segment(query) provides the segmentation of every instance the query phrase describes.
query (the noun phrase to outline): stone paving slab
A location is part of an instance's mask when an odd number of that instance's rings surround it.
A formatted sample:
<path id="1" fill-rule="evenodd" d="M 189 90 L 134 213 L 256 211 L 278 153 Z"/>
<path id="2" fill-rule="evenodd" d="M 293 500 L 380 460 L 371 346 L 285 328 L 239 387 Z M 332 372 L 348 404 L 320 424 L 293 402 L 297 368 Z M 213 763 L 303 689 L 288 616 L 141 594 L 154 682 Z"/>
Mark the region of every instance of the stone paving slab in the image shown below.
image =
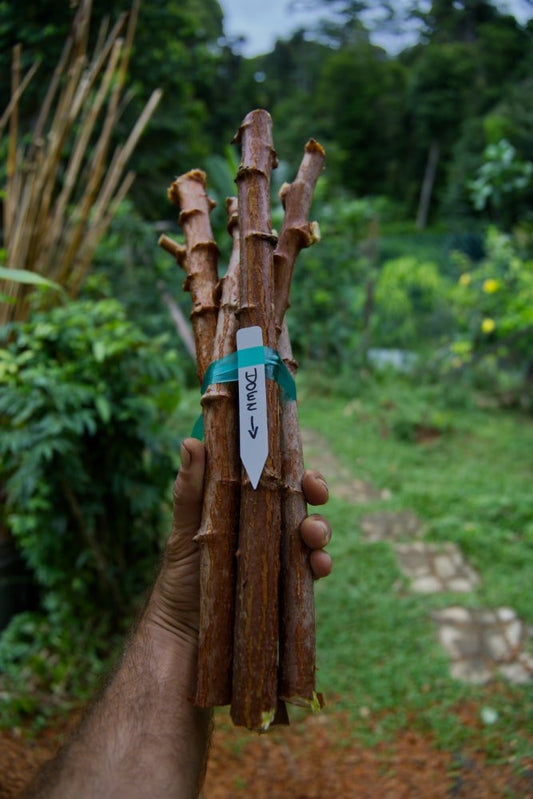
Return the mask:
<path id="1" fill-rule="evenodd" d="M 423 533 L 423 524 L 420 518 L 410 510 L 394 511 L 389 511 L 381 510 L 367 515 L 360 520 L 361 528 L 363 532 L 365 541 L 369 542 L 386 541 L 396 541 L 404 539 L 420 538 Z"/>
<path id="2" fill-rule="evenodd" d="M 505 607 L 492 610 L 473 609 L 457 606 L 453 606 L 439 611 L 433 611 L 431 615 L 438 626 L 439 641 L 452 660 L 451 673 L 454 678 L 473 684 L 484 684 L 499 674 L 511 682 L 521 684 L 533 682 L 533 656 L 525 649 L 528 637 L 528 628 L 511 608 Z"/>
<path id="3" fill-rule="evenodd" d="M 495 677 L 500 676 L 515 684 L 533 683 L 533 654 L 526 649 L 528 640 L 533 634 L 511 608 L 504 607 L 493 610 L 469 609 L 458 605 L 432 612 L 431 616 L 438 626 L 439 641 L 451 659 L 451 677 L 472 684 L 485 684 Z M 453 592 L 472 592 L 480 583 L 480 577 L 468 563 L 458 547 L 454 543 L 432 544 L 418 540 L 424 533 L 422 521 L 411 511 L 380 511 L 364 516 L 360 523 L 365 542 L 390 541 L 400 568 L 409 579 L 411 591 L 426 594 L 446 591 Z M 313 431 L 301 429 L 306 464 L 320 468 L 328 480 L 331 495 L 353 504 L 390 499 L 391 492 L 355 478 L 347 468 L 343 467 L 331 449 L 327 440 Z"/>
<path id="4" fill-rule="evenodd" d="M 480 578 L 476 571 L 470 566 L 457 546 L 453 543 L 431 544 L 416 541 L 408 544 L 394 544 L 394 549 L 400 568 L 411 581 L 410 589 L 417 593 L 435 593 L 444 591 L 459 592 L 470 592 L 479 584 Z"/>

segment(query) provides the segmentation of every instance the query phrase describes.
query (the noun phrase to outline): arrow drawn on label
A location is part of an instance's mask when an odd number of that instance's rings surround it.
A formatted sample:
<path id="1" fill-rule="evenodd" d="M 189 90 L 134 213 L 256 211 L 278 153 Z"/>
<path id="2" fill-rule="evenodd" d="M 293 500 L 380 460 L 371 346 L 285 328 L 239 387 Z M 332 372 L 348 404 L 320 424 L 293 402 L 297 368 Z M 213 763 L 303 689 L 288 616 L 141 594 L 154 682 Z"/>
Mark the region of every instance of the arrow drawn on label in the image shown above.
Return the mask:
<path id="1" fill-rule="evenodd" d="M 248 431 L 249 435 L 255 440 L 256 437 L 259 429 L 259 427 L 254 425 L 254 419 L 253 415 L 250 419 L 251 430 L 250 428 Z"/>

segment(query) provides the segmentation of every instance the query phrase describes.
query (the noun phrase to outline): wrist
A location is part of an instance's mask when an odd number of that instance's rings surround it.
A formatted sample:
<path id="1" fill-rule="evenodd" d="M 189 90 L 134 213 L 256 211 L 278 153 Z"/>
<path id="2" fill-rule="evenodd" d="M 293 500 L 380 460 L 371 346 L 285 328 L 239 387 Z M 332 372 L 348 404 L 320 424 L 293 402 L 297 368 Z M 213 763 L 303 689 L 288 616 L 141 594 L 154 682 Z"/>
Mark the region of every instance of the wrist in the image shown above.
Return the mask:
<path id="1" fill-rule="evenodd" d="M 196 543 L 192 556 L 185 557 L 174 551 L 173 533 L 166 550 L 164 560 L 150 597 L 145 614 L 148 619 L 170 634 L 178 637 L 186 643 L 197 645 L 199 629 L 200 588 L 199 583 L 199 555 Z"/>
<path id="2" fill-rule="evenodd" d="M 168 598 L 165 591 L 156 583 L 142 618 L 141 624 L 149 634 L 155 644 L 164 649 L 169 648 L 173 650 L 194 652 L 195 657 L 198 647 L 198 614 L 180 612 Z"/>

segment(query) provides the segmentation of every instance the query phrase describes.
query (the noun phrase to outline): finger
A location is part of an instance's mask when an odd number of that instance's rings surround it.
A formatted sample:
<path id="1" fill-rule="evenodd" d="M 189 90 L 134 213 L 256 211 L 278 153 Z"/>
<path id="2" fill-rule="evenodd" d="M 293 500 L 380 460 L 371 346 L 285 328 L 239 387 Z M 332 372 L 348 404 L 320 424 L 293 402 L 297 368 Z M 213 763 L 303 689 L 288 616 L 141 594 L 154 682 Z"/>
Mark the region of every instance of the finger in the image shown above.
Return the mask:
<path id="1" fill-rule="evenodd" d="M 323 550 L 315 550 L 310 552 L 310 564 L 315 578 L 317 579 L 328 576 L 332 569 L 332 560 L 330 554 Z"/>
<path id="2" fill-rule="evenodd" d="M 180 451 L 181 459 L 181 465 L 174 486 L 174 528 L 175 532 L 197 529 L 200 525 L 202 508 L 203 486 L 205 467 L 205 450 L 203 444 L 198 439 L 188 438 L 183 441 Z"/>
<path id="3" fill-rule="evenodd" d="M 329 496 L 329 492 L 327 484 L 324 478 L 320 472 L 313 470 L 305 470 L 302 480 L 302 488 L 307 502 L 312 505 L 324 505 L 328 500 Z"/>
<path id="4" fill-rule="evenodd" d="M 300 534 L 305 544 L 312 550 L 318 550 L 324 548 L 328 544 L 331 539 L 331 527 L 325 518 L 317 514 L 312 514 L 304 519 L 300 526 Z"/>

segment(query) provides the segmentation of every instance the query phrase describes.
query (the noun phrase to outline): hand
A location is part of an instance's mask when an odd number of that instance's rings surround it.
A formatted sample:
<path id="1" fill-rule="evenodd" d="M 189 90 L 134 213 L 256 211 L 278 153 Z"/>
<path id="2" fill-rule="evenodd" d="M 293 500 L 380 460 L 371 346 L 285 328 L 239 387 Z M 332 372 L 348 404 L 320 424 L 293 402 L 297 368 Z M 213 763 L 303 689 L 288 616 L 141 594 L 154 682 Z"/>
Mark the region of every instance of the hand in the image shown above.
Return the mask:
<path id="1" fill-rule="evenodd" d="M 200 593 L 199 584 L 200 552 L 195 537 L 201 522 L 205 460 L 205 449 L 200 441 L 191 438 L 184 441 L 181 448 L 181 465 L 174 487 L 174 508 L 172 532 L 167 544 L 162 568 L 147 610 L 148 619 L 168 632 L 172 632 L 192 644 L 197 645 L 198 636 Z M 324 548 L 330 541 L 331 529 L 325 518 L 317 513 L 304 518 L 300 530 L 303 541 L 311 549 L 310 564 L 316 579 L 330 574 L 332 566 L 331 558 Z M 324 505 L 328 499 L 328 490 L 326 482 L 320 473 L 315 471 L 306 471 L 301 482 L 306 501 L 313 505 Z"/>

